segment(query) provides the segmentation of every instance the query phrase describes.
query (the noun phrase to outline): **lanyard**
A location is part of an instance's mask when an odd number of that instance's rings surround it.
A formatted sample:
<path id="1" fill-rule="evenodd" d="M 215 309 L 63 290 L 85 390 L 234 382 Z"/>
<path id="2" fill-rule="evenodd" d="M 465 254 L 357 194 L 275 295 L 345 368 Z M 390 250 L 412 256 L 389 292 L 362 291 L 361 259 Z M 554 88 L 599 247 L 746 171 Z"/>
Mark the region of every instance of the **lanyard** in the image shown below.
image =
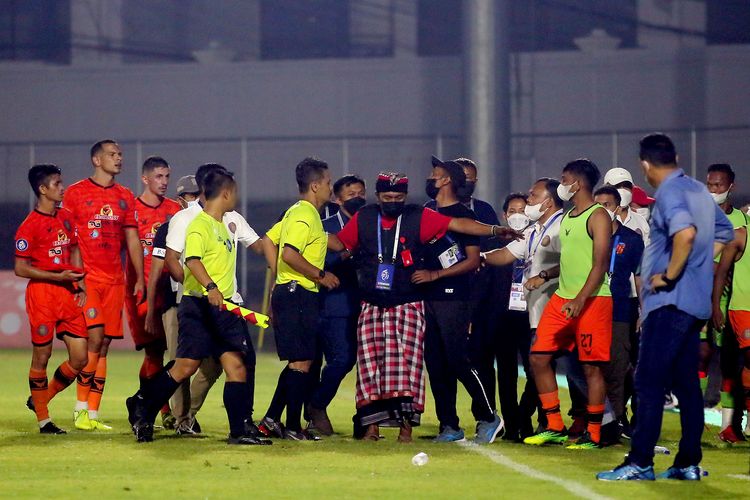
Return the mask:
<path id="1" fill-rule="evenodd" d="M 340 229 L 343 229 L 344 225 L 345 225 L 340 211 L 336 213 L 336 215 L 340 225 Z"/>
<path id="2" fill-rule="evenodd" d="M 547 224 L 543 226 L 543 229 L 540 235 L 539 241 L 538 242 L 532 253 L 532 246 L 536 232 L 536 228 L 531 234 L 528 246 L 529 257 L 533 256 L 536 252 L 540 243 L 541 243 L 546 232 L 548 228 L 552 226 L 557 219 L 563 215 L 563 212 L 560 212 L 552 218 Z"/>
<path id="3" fill-rule="evenodd" d="M 397 220 L 395 233 L 394 238 L 394 244 L 392 256 L 392 263 L 395 264 L 398 247 L 400 231 L 400 228 L 402 216 L 399 216 Z M 382 228 L 381 224 L 382 220 L 380 214 L 378 214 L 377 224 L 378 234 L 378 261 L 383 264 L 382 241 Z"/>
<path id="4" fill-rule="evenodd" d="M 615 262 L 617 248 L 619 244 L 620 239 L 619 235 L 615 237 L 611 254 L 609 270 L 610 277 L 613 273 Z"/>

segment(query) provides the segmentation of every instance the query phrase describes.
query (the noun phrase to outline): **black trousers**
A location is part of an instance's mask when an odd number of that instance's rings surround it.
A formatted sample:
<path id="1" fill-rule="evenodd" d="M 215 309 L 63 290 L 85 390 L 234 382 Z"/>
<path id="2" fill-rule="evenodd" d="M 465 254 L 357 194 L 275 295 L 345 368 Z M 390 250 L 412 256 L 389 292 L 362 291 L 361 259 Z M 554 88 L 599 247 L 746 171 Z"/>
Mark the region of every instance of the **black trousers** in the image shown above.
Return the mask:
<path id="1" fill-rule="evenodd" d="M 424 356 L 441 431 L 447 426 L 459 429 L 459 420 L 456 409 L 457 380 L 462 383 L 472 399 L 472 412 L 476 421 L 493 421 L 494 411 L 478 374 L 471 366 L 468 353 L 468 335 L 473 309 L 472 301 L 433 301 L 429 300 L 425 302 L 426 316 L 426 328 L 424 346 Z"/>

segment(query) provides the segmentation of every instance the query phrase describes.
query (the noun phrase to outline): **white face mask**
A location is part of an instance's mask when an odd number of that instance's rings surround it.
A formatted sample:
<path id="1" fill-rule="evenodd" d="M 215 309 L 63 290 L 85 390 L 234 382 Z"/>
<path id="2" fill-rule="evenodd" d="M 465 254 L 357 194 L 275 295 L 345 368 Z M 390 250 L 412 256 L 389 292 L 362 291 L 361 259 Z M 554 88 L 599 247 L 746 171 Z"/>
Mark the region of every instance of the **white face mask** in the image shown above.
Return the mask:
<path id="1" fill-rule="evenodd" d="M 640 215 L 648 221 L 650 218 L 650 210 L 647 206 L 642 208 L 638 208 L 633 211 L 639 215 Z"/>
<path id="2" fill-rule="evenodd" d="M 612 221 L 614 221 L 616 216 L 616 212 L 610 210 L 605 208 L 609 214 Z"/>
<path id="3" fill-rule="evenodd" d="M 722 193 L 710 193 L 716 204 L 720 205 L 726 202 L 727 198 L 728 198 L 729 190 L 726 191 Z"/>
<path id="4" fill-rule="evenodd" d="M 513 229 L 517 231 L 521 231 L 527 228 L 530 222 L 530 218 L 523 214 L 515 213 L 507 217 L 508 225 Z"/>
<path id="5" fill-rule="evenodd" d="M 632 201 L 632 194 L 631 190 L 624 188 L 618 188 L 617 190 L 621 198 L 620 207 L 628 207 Z"/>
<path id="6" fill-rule="evenodd" d="M 199 200 L 195 199 L 197 200 L 188 201 L 187 204 L 187 208 L 193 207 L 194 206 L 198 206 L 199 204 Z"/>
<path id="7" fill-rule="evenodd" d="M 546 211 L 543 207 L 544 201 L 535 205 L 526 205 L 524 211 L 525 215 L 532 221 L 536 222 L 535 221 L 539 220 Z"/>
<path id="8" fill-rule="evenodd" d="M 569 201 L 574 196 L 577 191 L 570 192 L 572 187 L 578 182 L 575 182 L 567 186 L 560 183 L 557 188 L 557 193 L 560 198 L 564 201 Z"/>

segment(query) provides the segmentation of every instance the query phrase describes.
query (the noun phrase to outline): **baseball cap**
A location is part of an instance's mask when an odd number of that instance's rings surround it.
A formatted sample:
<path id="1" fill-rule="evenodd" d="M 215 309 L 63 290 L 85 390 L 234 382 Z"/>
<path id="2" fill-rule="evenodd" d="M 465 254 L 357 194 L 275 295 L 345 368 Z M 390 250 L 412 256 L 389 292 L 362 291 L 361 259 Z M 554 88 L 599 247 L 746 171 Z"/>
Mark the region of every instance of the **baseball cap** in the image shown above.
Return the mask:
<path id="1" fill-rule="evenodd" d="M 619 167 L 615 167 L 607 171 L 604 177 L 603 183 L 615 186 L 623 182 L 628 182 L 633 185 L 633 181 L 631 173 L 627 170 Z"/>
<path id="2" fill-rule="evenodd" d="M 632 202 L 644 207 L 652 204 L 655 202 L 655 198 L 648 196 L 646 192 L 640 187 L 634 185 L 632 192 L 633 197 Z"/>
<path id="3" fill-rule="evenodd" d="M 180 178 L 177 183 L 176 188 L 178 197 L 187 193 L 192 194 L 196 194 L 200 192 L 200 190 L 195 179 L 195 175 L 187 175 Z"/>
<path id="4" fill-rule="evenodd" d="M 456 190 L 466 185 L 466 176 L 462 165 L 452 160 L 446 161 L 442 161 L 435 156 L 431 156 L 432 168 L 440 167 L 446 170 Z"/>

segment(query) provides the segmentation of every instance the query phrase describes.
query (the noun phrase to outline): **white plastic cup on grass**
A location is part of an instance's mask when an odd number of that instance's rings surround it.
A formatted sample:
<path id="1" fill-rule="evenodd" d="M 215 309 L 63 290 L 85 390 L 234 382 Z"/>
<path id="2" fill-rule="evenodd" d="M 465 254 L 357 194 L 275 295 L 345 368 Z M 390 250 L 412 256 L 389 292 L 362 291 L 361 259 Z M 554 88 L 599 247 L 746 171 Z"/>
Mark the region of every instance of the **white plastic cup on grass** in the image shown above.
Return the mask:
<path id="1" fill-rule="evenodd" d="M 415 466 L 423 466 L 427 464 L 429 460 L 429 458 L 427 454 L 423 452 L 421 452 L 412 457 L 411 463 Z"/>

